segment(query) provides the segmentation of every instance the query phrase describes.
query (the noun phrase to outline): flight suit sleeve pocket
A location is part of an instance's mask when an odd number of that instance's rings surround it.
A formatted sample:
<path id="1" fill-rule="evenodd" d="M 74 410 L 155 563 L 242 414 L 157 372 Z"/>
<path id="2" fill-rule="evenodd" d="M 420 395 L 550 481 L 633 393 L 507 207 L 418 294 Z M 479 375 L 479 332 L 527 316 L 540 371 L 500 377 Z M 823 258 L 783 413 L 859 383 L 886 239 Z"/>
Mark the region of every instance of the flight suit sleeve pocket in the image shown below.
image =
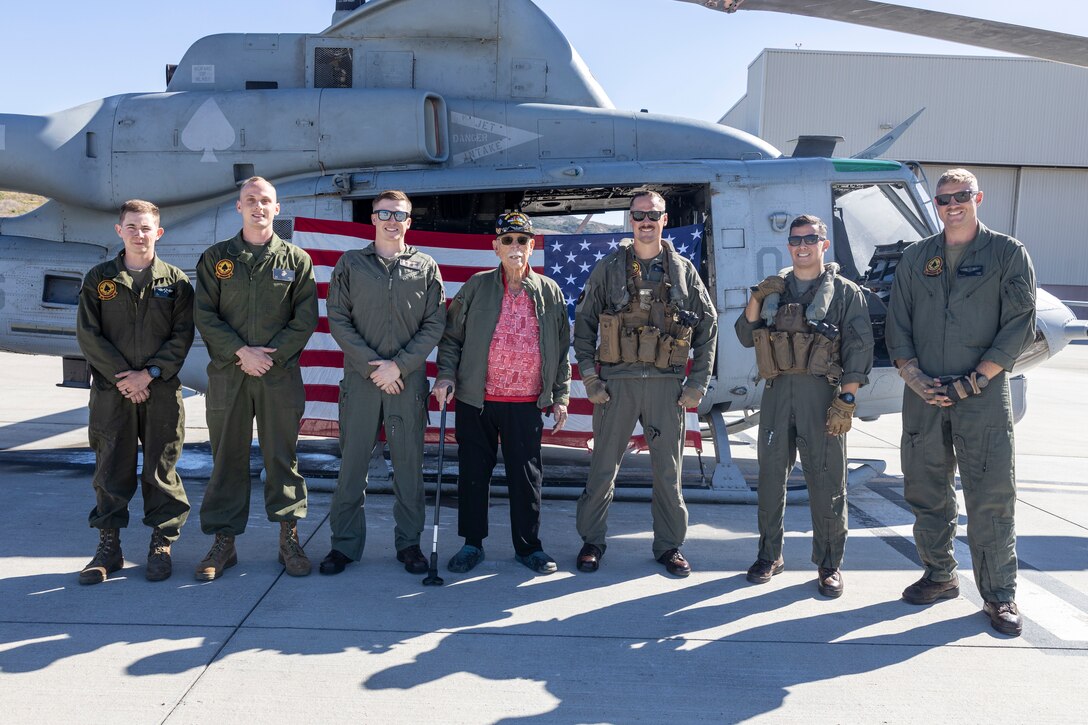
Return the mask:
<path id="1" fill-rule="evenodd" d="M 1033 291 L 1024 276 L 1017 276 L 1007 279 L 1003 286 L 1003 302 L 1019 312 L 1034 307 Z"/>

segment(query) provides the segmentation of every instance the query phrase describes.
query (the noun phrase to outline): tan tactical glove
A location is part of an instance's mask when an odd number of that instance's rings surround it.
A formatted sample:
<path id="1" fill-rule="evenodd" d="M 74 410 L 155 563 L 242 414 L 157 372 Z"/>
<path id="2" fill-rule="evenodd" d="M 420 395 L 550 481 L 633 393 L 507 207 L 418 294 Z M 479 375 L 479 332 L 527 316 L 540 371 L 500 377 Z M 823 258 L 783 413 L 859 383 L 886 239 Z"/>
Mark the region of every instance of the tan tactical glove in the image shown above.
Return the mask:
<path id="1" fill-rule="evenodd" d="M 856 409 L 856 403 L 847 403 L 837 397 L 835 397 L 827 413 L 827 434 L 834 436 L 839 436 L 843 435 L 851 429 L 853 415 Z"/>
<path id="2" fill-rule="evenodd" d="M 751 288 L 751 297 L 761 302 L 766 297 L 771 294 L 782 294 L 785 290 L 785 279 L 777 275 L 772 275 L 767 277 L 757 285 Z"/>
<path id="3" fill-rule="evenodd" d="M 604 382 L 600 380 L 599 376 L 595 374 L 591 374 L 582 378 L 586 391 L 587 398 L 595 405 L 602 405 L 608 402 L 610 398 Z"/>
<path id="4" fill-rule="evenodd" d="M 686 386 L 683 389 L 678 401 L 678 405 L 684 409 L 697 408 L 703 398 L 703 394 L 699 389 Z"/>
<path id="5" fill-rule="evenodd" d="M 911 389 L 920 397 L 927 402 L 933 399 L 935 393 L 931 392 L 927 392 L 927 389 L 934 389 L 935 385 L 933 378 L 925 374 L 919 367 L 917 358 L 912 358 L 901 367 L 898 372 L 900 376 Z"/>
<path id="6" fill-rule="evenodd" d="M 961 401 L 965 398 L 980 395 L 982 391 L 989 383 L 989 379 L 975 370 L 968 374 L 954 380 L 939 388 L 936 392 L 945 395 L 954 403 Z"/>

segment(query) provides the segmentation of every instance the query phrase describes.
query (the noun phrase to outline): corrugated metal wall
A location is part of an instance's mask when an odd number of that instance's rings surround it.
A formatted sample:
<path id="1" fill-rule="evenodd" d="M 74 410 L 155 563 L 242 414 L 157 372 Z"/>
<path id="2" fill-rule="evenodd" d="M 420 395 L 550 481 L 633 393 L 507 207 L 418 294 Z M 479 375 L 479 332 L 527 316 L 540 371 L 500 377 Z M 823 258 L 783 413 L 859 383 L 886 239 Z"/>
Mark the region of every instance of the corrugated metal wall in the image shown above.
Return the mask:
<path id="1" fill-rule="evenodd" d="M 1088 166 L 1088 137 L 1080 120 L 1088 117 L 1088 69 L 1042 61 L 1023 59 L 766 50 L 763 80 L 764 107 L 759 135 L 788 153 L 793 149 L 790 141 L 802 134 L 831 134 L 846 138 L 838 153 L 848 156 L 862 150 L 922 107 L 928 108 L 893 148 L 895 157 L 938 163 L 954 158 L 965 164 Z"/>

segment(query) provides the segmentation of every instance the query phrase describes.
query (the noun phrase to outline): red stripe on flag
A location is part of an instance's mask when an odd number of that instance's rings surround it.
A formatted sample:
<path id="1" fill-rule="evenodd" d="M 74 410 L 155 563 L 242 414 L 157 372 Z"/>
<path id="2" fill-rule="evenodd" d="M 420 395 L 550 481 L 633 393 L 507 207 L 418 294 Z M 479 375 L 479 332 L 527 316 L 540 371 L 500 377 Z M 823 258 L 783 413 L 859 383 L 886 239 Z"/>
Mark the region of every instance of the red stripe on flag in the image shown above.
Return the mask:
<path id="1" fill-rule="evenodd" d="M 375 237 L 372 225 L 297 217 L 295 221 L 295 242 L 310 253 L 316 266 L 333 267 L 345 251 L 365 247 Z M 493 236 L 431 232 L 409 230 L 406 242 L 416 247 L 475 251 L 492 250 Z M 301 356 L 300 365 L 304 368 L 343 368 L 344 356 L 341 350 L 305 349 Z M 553 436 L 546 431 L 542 443 L 552 445 L 585 448 L 593 436 L 589 431 L 564 431 Z M 301 434 L 334 437 L 338 436 L 338 421 L 305 418 L 300 429 Z M 336 384 L 307 384 L 307 401 L 329 404 L 338 402 L 339 390 Z M 477 272 L 487 269 L 472 265 L 442 264 L 441 270 L 444 281 L 462 284 Z M 587 428 L 595 407 L 586 398 L 573 398 L 568 407 L 569 414 Z M 699 429 L 686 431 L 685 442 L 702 450 Z M 632 435 L 631 444 L 633 448 L 646 450 L 645 437 Z M 437 363 L 426 362 L 426 372 L 432 383 L 437 373 Z M 426 432 L 427 441 L 437 442 L 437 429 L 432 425 Z M 328 283 L 318 283 L 318 293 L 321 299 L 327 299 Z M 318 323 L 318 332 L 329 332 L 328 319 L 323 317 Z M 312 240 L 312 246 L 308 246 L 306 234 L 327 236 Z M 428 409 L 438 411 L 437 402 L 429 396 Z M 580 372 L 575 366 L 571 373 L 574 380 L 581 380 Z M 537 236 L 537 248 L 544 249 L 544 239 Z M 454 442 L 453 430 L 447 432 L 447 441 Z M 545 273 L 544 267 L 533 267 L 536 272 Z"/>
<path id="2" fill-rule="evenodd" d="M 334 267 L 346 250 L 324 250 L 312 249 L 307 251 L 310 256 L 312 261 L 315 266 L 323 266 Z"/>

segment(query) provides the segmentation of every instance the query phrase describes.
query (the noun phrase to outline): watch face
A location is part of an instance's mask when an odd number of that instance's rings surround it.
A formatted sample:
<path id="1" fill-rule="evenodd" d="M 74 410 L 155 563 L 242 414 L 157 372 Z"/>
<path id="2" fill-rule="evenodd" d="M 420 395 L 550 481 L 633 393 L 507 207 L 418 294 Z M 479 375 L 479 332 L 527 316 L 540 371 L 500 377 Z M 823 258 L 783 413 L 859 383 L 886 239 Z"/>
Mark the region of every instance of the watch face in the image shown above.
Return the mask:
<path id="1" fill-rule="evenodd" d="M 153 379 L 159 378 L 161 374 L 160 368 L 156 366 L 152 366 L 148 368 L 148 372 Z"/>
<path id="2" fill-rule="evenodd" d="M 842 401 L 848 404 L 853 404 L 855 401 L 855 396 L 850 393 L 843 393 L 838 396 Z"/>

